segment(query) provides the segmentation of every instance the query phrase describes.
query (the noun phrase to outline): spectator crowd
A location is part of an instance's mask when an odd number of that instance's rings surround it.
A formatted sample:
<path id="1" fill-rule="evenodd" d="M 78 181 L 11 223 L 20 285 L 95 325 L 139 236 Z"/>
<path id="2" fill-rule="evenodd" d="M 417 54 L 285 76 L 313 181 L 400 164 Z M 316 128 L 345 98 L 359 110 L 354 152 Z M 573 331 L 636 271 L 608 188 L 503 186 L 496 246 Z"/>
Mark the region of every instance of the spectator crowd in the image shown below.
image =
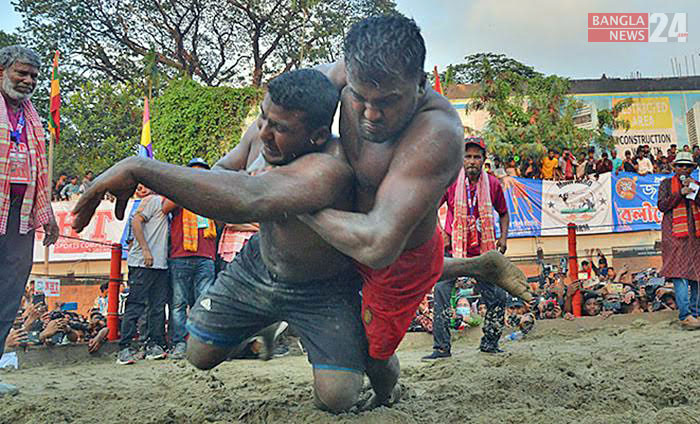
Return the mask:
<path id="1" fill-rule="evenodd" d="M 579 279 L 574 281 L 569 278 L 565 269 L 545 264 L 540 260 L 540 275 L 529 279 L 535 297 L 532 302 L 526 303 L 516 297 L 508 300 L 503 324 L 506 329 L 519 334 L 516 338 L 528 333 L 536 320 L 564 319 L 573 320 L 579 317 L 598 316 L 604 318 L 618 314 L 630 314 L 677 309 L 673 284 L 660 277 L 656 269 L 650 268 L 631 273 L 626 265 L 619 272 L 608 264 L 607 258 L 598 249 L 593 256 L 590 252 L 580 265 Z M 474 280 L 459 279 L 450 296 L 450 329 L 457 330 L 481 325 L 487 308 L 482 302 L 478 287 Z M 416 332 L 433 332 L 433 295 L 428 295 L 417 312 L 409 330 Z"/>
<path id="2" fill-rule="evenodd" d="M 673 144 L 664 152 L 659 147 L 653 152 L 649 145 L 639 146 L 635 151 L 626 150 L 622 158 L 618 157 L 617 150 L 603 151 L 598 154 L 594 148 L 590 148 L 587 152 L 581 152 L 577 157 L 570 149 L 564 149 L 560 152 L 555 149 L 549 149 L 546 156 L 540 160 L 530 157 L 520 158 L 514 155 L 504 159 L 497 156 L 491 156 L 485 163 L 486 171 L 499 178 L 508 176 L 534 179 L 555 180 L 581 180 L 594 177 L 607 172 L 632 172 L 640 175 L 655 174 L 673 174 L 673 163 L 678 152 L 677 145 Z M 691 152 L 695 163 L 700 167 L 700 147 L 696 146 L 690 148 L 687 144 L 682 151 Z"/>
<path id="3" fill-rule="evenodd" d="M 11 351 L 30 346 L 49 345 L 60 345 L 82 343 L 87 344 L 89 352 L 94 352 L 98 350 L 107 338 L 106 311 L 102 306 L 106 297 L 107 283 L 101 285 L 101 294 L 95 301 L 95 305 L 89 312 L 87 317 L 69 309 L 76 306 L 64 303 L 59 305 L 53 310 L 49 311 L 45 295 L 34 293 L 33 284 L 29 283 L 25 292 L 11 330 L 5 342 L 5 351 Z"/>
<path id="4" fill-rule="evenodd" d="M 78 175 L 69 176 L 64 172 L 60 173 L 57 179 L 52 182 L 52 201 L 65 201 L 75 199 L 89 188 L 94 178 L 94 174 L 93 171 L 87 171 L 81 180 Z"/>

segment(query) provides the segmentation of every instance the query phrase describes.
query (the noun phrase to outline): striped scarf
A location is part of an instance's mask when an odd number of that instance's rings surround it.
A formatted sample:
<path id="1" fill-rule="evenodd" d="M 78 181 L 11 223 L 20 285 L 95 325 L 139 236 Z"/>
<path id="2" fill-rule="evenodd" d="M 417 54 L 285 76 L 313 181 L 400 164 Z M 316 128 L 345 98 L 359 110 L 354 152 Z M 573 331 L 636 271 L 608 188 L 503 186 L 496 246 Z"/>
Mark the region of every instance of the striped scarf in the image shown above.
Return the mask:
<path id="1" fill-rule="evenodd" d="M 186 251 L 197 252 L 198 248 L 198 224 L 197 215 L 190 211 L 183 208 L 182 213 L 183 249 Z M 207 218 L 208 226 L 204 231 L 204 238 L 215 238 L 217 234 L 215 225 L 213 220 Z"/>
<path id="2" fill-rule="evenodd" d="M 689 234 L 688 214 L 686 206 L 685 198 L 682 198 L 682 201 L 677 204 L 673 209 L 672 214 L 672 235 L 677 238 L 687 238 Z M 700 239 L 700 208 L 697 207 L 694 202 L 690 202 L 691 210 L 695 226 L 695 237 Z M 682 184 L 678 176 L 677 175 L 672 178 L 671 185 L 672 193 L 680 195 Z"/>
<path id="3" fill-rule="evenodd" d="M 31 169 L 31 182 L 27 184 L 26 191 L 21 205 L 19 234 L 24 234 L 42 225 L 50 222 L 53 218 L 53 213 L 47 188 L 48 184 L 48 168 L 46 163 L 45 144 L 45 138 L 41 121 L 38 114 L 30 101 L 25 99 L 23 105 L 26 123 L 24 129 L 27 135 Z M 11 187 L 9 169 L 10 164 L 9 157 L 11 146 L 10 134 L 12 130 L 8 115 L 6 102 L 4 96 L 0 101 L 0 235 L 5 235 L 7 228 L 7 224 L 9 216 Z"/>
<path id="4" fill-rule="evenodd" d="M 464 168 L 462 168 L 457 179 L 454 208 L 454 220 L 452 232 L 452 240 L 453 256 L 456 258 L 462 258 L 467 257 L 469 242 L 474 237 L 478 237 L 475 231 L 470 231 L 468 223 L 468 214 L 466 177 Z M 480 253 L 484 253 L 488 251 L 496 248 L 493 218 L 493 208 L 491 198 L 488 174 L 482 169 L 476 190 L 476 199 L 481 225 L 481 234 Z"/>

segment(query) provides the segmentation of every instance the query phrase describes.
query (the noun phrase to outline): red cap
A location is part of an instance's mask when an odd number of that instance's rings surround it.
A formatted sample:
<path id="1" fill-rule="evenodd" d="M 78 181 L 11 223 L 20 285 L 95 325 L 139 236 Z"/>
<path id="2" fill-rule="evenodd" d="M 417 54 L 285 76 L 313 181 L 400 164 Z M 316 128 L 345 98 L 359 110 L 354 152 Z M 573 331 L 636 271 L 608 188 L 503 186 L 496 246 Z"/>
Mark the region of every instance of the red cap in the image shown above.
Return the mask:
<path id="1" fill-rule="evenodd" d="M 484 139 L 481 137 L 468 137 L 466 138 L 465 139 L 465 148 L 470 145 L 475 145 L 479 147 L 483 150 L 486 151 L 486 147 Z"/>

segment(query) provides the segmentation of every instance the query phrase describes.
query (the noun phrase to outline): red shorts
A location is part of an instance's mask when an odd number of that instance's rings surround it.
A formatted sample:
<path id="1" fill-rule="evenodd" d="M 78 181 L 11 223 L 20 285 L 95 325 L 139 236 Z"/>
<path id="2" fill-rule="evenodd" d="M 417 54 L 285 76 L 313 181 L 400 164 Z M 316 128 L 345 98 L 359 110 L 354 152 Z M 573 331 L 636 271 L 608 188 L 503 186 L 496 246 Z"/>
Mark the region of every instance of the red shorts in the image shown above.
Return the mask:
<path id="1" fill-rule="evenodd" d="M 362 291 L 362 318 L 369 344 L 369 357 L 381 360 L 389 359 L 394 353 L 407 331 L 410 324 L 415 316 L 419 305 L 438 280 L 443 270 L 444 255 L 442 238 L 439 228 L 430 240 L 417 248 L 404 251 L 394 263 L 382 269 L 373 269 L 358 263 L 357 267 L 364 280 Z"/>

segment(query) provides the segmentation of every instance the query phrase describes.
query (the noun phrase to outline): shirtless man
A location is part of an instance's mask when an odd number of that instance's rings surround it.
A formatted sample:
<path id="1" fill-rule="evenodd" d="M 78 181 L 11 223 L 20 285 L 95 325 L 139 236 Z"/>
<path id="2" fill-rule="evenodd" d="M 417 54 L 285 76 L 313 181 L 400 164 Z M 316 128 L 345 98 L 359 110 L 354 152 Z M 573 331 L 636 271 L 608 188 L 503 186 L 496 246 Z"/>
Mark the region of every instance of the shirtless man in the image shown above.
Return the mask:
<path id="1" fill-rule="evenodd" d="M 330 97 L 329 90 L 319 80 L 319 72 L 305 70 L 283 75 L 270 83 L 257 124 L 249 128 L 238 146 L 208 172 L 137 158 L 126 159 L 102 174 L 76 205 L 73 226 L 77 231 L 87 225 L 104 192 L 108 191 L 118 196 L 116 217 L 123 217 L 125 206 L 137 182 L 142 182 L 154 190 L 195 213 L 228 222 L 260 221 L 260 236 L 254 236 L 234 262 L 222 272 L 210 290 L 193 308 L 189 323 L 188 359 L 199 368 L 208 369 L 217 365 L 241 342 L 272 322 L 285 320 L 300 333 L 313 365 L 315 396 L 318 405 L 334 412 L 346 410 L 357 401 L 362 386 L 367 348 L 360 318 L 360 300 L 357 293 L 362 282 L 348 258 L 326 243 L 293 216 L 332 206 L 345 210 L 352 205 L 352 171 L 344 161 L 338 141 L 329 137 L 330 120 L 336 105 L 323 98 Z M 256 176 L 237 171 L 254 167 L 260 160 L 260 152 L 266 161 L 275 165 L 283 165 Z M 450 276 L 467 275 L 468 268 L 478 263 L 464 263 L 445 271 Z"/>
<path id="2" fill-rule="evenodd" d="M 399 362 L 395 354 L 421 301 L 439 279 L 443 268 L 443 244 L 437 218 L 437 206 L 441 197 L 459 173 L 464 153 L 464 132 L 459 116 L 449 102 L 430 88 L 424 72 L 425 45 L 419 29 L 413 20 L 400 16 L 380 16 L 366 19 L 354 25 L 347 34 L 344 45 L 344 62 L 331 65 L 324 70 L 338 87 L 342 87 L 340 129 L 343 148 L 355 175 L 356 203 L 354 212 L 330 209 L 300 217 L 325 240 L 355 260 L 363 277 L 362 317 L 369 344 L 369 359 L 367 372 L 375 392 L 374 405 L 393 403 L 400 394 L 398 390 Z"/>
<path id="3" fill-rule="evenodd" d="M 363 385 L 367 347 L 360 317 L 360 297 L 361 279 L 350 260 L 324 241 L 294 216 L 331 206 L 347 210 L 352 204 L 352 171 L 343 159 L 339 142 L 330 136 L 330 127 L 338 99 L 338 91 L 322 73 L 312 70 L 301 70 L 284 74 L 270 82 L 256 125 L 250 127 L 238 145 L 209 171 L 182 167 L 140 158 L 125 159 L 99 176 L 75 207 L 73 227 L 80 231 L 86 225 L 106 190 L 117 196 L 116 217 L 123 218 L 125 204 L 139 182 L 197 214 L 232 223 L 260 222 L 260 232 L 252 237 L 238 256 L 220 273 L 215 282 L 193 307 L 187 325 L 190 335 L 187 348 L 187 359 L 199 369 L 211 369 L 226 359 L 241 343 L 272 323 L 284 320 L 300 335 L 313 368 L 315 400 L 318 406 L 333 412 L 345 411 L 356 403 Z M 247 172 L 233 172 L 260 168 L 260 161 L 276 166 L 253 177 Z"/>

